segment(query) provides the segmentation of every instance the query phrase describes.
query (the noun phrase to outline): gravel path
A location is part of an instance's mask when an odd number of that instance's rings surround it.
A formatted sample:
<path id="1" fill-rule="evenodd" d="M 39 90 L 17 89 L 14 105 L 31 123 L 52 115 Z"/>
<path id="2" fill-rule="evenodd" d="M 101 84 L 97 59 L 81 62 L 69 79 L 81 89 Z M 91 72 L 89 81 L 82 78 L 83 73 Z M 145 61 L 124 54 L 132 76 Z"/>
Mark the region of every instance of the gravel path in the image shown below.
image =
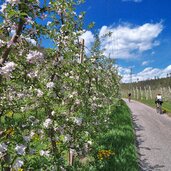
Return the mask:
<path id="1" fill-rule="evenodd" d="M 171 118 L 170 118 L 165 114 L 160 114 L 156 113 L 156 110 L 148 106 L 138 102 L 134 101 L 132 101 L 129 103 L 127 99 L 125 101 L 131 110 L 133 115 L 133 123 L 134 123 L 137 140 L 137 144 L 140 162 L 140 166 L 142 171 L 171 171 Z"/>

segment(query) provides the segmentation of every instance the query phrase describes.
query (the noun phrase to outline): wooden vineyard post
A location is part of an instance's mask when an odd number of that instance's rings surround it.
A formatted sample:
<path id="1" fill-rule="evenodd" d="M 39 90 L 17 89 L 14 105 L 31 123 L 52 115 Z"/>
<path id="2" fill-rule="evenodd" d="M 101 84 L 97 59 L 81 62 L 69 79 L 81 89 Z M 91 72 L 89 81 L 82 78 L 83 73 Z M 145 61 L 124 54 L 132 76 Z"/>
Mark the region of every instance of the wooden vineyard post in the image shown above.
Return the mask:
<path id="1" fill-rule="evenodd" d="M 80 43 L 81 47 L 80 56 L 80 63 L 82 63 L 84 59 L 84 46 L 85 42 L 84 39 L 81 39 Z"/>
<path id="2" fill-rule="evenodd" d="M 69 148 L 69 165 L 72 166 L 74 161 L 74 149 Z"/>
<path id="3" fill-rule="evenodd" d="M 133 97 L 135 98 L 136 97 L 135 92 L 134 86 L 133 88 Z"/>
<path id="4" fill-rule="evenodd" d="M 139 97 L 138 87 L 136 87 L 137 99 L 138 101 Z"/>
<path id="5" fill-rule="evenodd" d="M 145 95 L 145 99 L 148 100 L 148 93 L 146 87 L 144 87 Z"/>
<path id="6" fill-rule="evenodd" d="M 152 94 L 151 87 L 149 85 L 149 91 L 150 99 L 154 98 L 152 96 Z"/>
<path id="7" fill-rule="evenodd" d="M 171 94 L 171 89 L 169 85 L 168 89 Z"/>
<path id="8" fill-rule="evenodd" d="M 143 93 L 141 87 L 140 88 L 140 98 L 142 101 L 143 97 Z"/>
<path id="9" fill-rule="evenodd" d="M 163 91 L 161 86 L 160 91 L 163 96 Z"/>

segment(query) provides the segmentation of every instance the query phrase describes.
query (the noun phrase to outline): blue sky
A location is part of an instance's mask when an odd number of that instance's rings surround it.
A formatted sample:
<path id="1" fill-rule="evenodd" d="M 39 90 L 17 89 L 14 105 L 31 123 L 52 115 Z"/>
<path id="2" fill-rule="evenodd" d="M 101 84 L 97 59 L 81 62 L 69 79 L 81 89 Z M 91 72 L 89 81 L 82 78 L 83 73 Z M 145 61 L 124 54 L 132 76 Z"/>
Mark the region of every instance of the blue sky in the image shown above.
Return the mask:
<path id="1" fill-rule="evenodd" d="M 170 49 L 171 41 L 171 9 L 170 11 L 171 4 L 171 0 L 97 0 L 88 0 L 78 9 L 81 10 L 86 11 L 85 22 L 85 27 L 89 23 L 93 21 L 95 22 L 95 27 L 89 32 L 88 32 L 83 36 L 87 42 L 86 46 L 91 46 L 91 42 L 93 41 L 93 37 L 95 30 L 99 30 L 99 35 L 102 35 L 110 31 L 113 33 L 111 37 L 104 40 L 102 40 L 102 48 L 106 48 L 106 55 L 110 55 L 110 57 L 115 58 L 120 74 L 123 75 L 123 81 L 128 83 L 129 79 L 130 66 L 133 70 L 133 81 L 139 80 L 150 79 L 156 76 L 161 77 L 165 77 L 167 73 L 171 73 L 171 47 Z"/>
<path id="2" fill-rule="evenodd" d="M 82 36 L 85 40 L 86 47 L 90 48 L 94 40 L 94 34 L 98 32 L 99 36 L 101 37 L 105 34 L 111 32 L 111 37 L 101 38 L 102 43 L 100 48 L 105 49 L 104 53 L 105 55 L 115 59 L 119 72 L 123 77 L 122 82 L 128 82 L 131 80 L 129 78 L 130 68 L 132 68 L 133 74 L 133 81 L 149 79 L 156 77 L 166 77 L 168 73 L 171 73 L 171 47 L 170 49 L 171 41 L 171 0 L 85 0 L 86 2 L 77 8 L 77 15 L 82 11 L 86 11 L 85 20 L 85 31 L 89 23 L 95 22 L 95 26 L 92 30 L 87 30 Z M 52 47 L 52 44 L 49 40 L 42 43 Z M 48 22 L 48 18 L 44 20 L 45 24 Z M 3 2 L 0 0 L 0 6 Z"/>

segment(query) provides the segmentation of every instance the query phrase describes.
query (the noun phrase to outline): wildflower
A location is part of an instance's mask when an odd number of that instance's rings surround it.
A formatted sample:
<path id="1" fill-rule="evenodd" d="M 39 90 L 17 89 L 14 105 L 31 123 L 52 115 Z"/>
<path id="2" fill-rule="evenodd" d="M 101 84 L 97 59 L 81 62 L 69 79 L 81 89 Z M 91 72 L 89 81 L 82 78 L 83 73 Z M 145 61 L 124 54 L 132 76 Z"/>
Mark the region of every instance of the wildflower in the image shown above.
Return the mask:
<path id="1" fill-rule="evenodd" d="M 5 131 L 6 135 L 13 135 L 14 133 L 14 129 L 13 128 L 9 128 L 9 129 Z"/>
<path id="2" fill-rule="evenodd" d="M 99 160 L 107 159 L 112 155 L 114 155 L 114 153 L 110 150 L 99 150 L 98 152 L 98 156 Z"/>
<path id="3" fill-rule="evenodd" d="M 19 168 L 18 171 L 23 171 L 23 169 L 21 168 Z"/>
<path id="4" fill-rule="evenodd" d="M 26 146 L 22 145 L 17 145 L 15 148 L 16 152 L 18 153 L 16 154 L 22 155 L 26 154 L 25 153 Z"/>
<path id="5" fill-rule="evenodd" d="M 9 111 L 5 114 L 9 117 L 12 117 L 13 113 L 13 111 Z"/>
<path id="6" fill-rule="evenodd" d="M 54 87 L 54 82 L 48 82 L 46 85 L 46 87 L 50 89 Z"/>
<path id="7" fill-rule="evenodd" d="M 52 124 L 52 120 L 49 118 L 47 119 L 46 119 L 44 123 L 43 122 L 43 126 L 46 128 L 49 128 Z"/>

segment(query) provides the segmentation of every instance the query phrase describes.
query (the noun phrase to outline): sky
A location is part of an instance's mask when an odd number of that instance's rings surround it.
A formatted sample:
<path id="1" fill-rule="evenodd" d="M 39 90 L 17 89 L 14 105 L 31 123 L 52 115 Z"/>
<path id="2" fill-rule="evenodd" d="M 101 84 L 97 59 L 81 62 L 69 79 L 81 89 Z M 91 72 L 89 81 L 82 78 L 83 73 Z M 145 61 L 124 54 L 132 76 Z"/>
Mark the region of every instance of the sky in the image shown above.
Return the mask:
<path id="1" fill-rule="evenodd" d="M 132 69 L 132 81 L 138 81 L 150 79 L 154 79 L 156 77 L 166 77 L 171 71 L 171 9 L 170 11 L 171 4 L 171 0 L 87 0 L 84 4 L 79 7 L 79 11 L 86 11 L 85 19 L 85 28 L 91 22 L 95 22 L 95 27 L 91 30 L 86 31 L 82 36 L 85 40 L 85 44 L 89 49 L 94 40 L 94 36 L 97 31 L 101 39 L 101 48 L 106 50 L 104 52 L 105 55 L 115 59 L 116 65 L 118 67 L 119 73 L 123 77 L 121 82 L 130 82 L 130 72 Z M 110 37 L 105 37 L 103 36 L 110 32 L 111 33 Z"/>
<path id="2" fill-rule="evenodd" d="M 122 82 L 131 82 L 130 75 L 132 70 L 132 81 L 135 82 L 143 80 L 152 79 L 156 77 L 165 77 L 171 73 L 171 9 L 170 11 L 171 4 L 171 0 L 85 0 L 85 3 L 77 7 L 78 16 L 81 11 L 85 11 L 86 13 L 84 20 L 84 28 L 86 31 L 81 37 L 85 39 L 85 50 L 88 55 L 87 49 L 90 49 L 95 39 L 95 34 L 99 35 L 101 42 L 101 47 L 104 51 L 104 55 L 111 58 L 115 59 L 115 66 L 117 66 L 119 74 L 122 75 Z M 95 26 L 90 30 L 86 29 L 89 27 L 87 27 L 91 22 L 95 22 Z M 48 41 L 49 42 L 44 42 L 44 46 L 52 46 L 52 42 Z M 111 32 L 111 36 L 103 36 Z M 30 42 L 35 41 L 28 38 Z M 0 0 L 0 6 L 3 2 Z"/>

